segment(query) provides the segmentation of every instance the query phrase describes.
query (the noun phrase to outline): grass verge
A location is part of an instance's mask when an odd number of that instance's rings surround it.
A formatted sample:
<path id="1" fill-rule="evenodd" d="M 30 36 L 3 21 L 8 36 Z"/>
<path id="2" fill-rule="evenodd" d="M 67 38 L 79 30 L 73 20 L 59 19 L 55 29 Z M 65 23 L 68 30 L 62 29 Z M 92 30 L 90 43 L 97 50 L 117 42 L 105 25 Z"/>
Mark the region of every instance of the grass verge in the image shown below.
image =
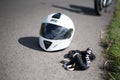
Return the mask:
<path id="1" fill-rule="evenodd" d="M 113 18 L 108 28 L 106 39 L 105 42 L 106 40 L 105 46 L 107 43 L 107 46 L 106 51 L 105 51 L 108 57 L 107 58 L 110 62 L 108 65 L 107 70 L 106 68 L 107 72 L 107 80 L 120 80 L 120 0 L 116 0 L 115 13 Z"/>

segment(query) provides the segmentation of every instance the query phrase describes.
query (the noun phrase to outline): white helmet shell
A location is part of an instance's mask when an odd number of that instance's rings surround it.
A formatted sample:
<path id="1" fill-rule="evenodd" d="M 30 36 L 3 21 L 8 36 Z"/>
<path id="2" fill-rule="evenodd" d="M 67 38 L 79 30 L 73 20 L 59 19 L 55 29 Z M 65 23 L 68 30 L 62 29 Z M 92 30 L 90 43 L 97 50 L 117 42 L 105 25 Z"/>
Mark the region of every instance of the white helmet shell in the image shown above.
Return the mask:
<path id="1" fill-rule="evenodd" d="M 55 51 L 67 48 L 70 44 L 74 34 L 75 30 L 73 22 L 69 17 L 63 14 L 59 13 L 54 13 L 47 16 L 47 17 L 42 23 L 40 30 L 40 34 L 39 41 L 40 47 L 46 51 Z"/>

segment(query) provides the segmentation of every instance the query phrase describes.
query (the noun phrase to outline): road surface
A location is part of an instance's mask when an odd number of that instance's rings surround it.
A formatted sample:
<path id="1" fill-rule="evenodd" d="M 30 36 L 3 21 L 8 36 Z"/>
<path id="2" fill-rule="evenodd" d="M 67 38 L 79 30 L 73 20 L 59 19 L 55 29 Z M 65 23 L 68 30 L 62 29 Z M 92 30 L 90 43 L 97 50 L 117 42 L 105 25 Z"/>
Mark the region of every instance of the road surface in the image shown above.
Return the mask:
<path id="1" fill-rule="evenodd" d="M 102 66 L 103 62 L 102 49 L 99 45 L 100 39 L 100 32 L 105 30 L 110 21 L 112 16 L 113 10 L 109 11 L 104 15 L 100 17 L 101 16 L 96 16 L 94 12 L 94 7 L 93 0 L 0 0 L 0 80 L 103 80 L 103 71 L 99 68 Z M 68 16 L 73 20 L 75 27 L 76 31 L 71 44 L 68 48 L 62 51 L 56 52 L 46 52 L 44 51 L 40 48 L 38 43 L 39 31 L 41 24 L 41 23 L 46 16 L 55 12 L 60 12 L 67 15 Z M 63 68 L 61 63 L 60 62 L 64 57 L 65 53 L 66 55 L 69 50 L 77 49 L 80 50 L 84 50 L 89 47 L 93 47 L 93 51 L 96 56 L 96 60 L 92 62 L 91 66 L 88 70 L 84 71 L 68 71 Z"/>

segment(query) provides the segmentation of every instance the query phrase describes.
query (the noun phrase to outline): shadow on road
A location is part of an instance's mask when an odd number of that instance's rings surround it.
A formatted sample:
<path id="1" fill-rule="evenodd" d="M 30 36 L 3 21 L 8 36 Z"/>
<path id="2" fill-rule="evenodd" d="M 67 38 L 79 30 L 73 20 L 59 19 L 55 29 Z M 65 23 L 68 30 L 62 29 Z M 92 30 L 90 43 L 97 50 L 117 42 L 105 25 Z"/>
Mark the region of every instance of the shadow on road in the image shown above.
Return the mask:
<path id="1" fill-rule="evenodd" d="M 58 8 L 72 12 L 76 12 L 75 13 L 87 15 L 96 16 L 94 9 L 89 7 L 81 6 L 76 5 L 72 4 L 68 6 L 70 7 L 68 8 L 56 5 L 52 5 L 52 7 Z"/>
<path id="2" fill-rule="evenodd" d="M 43 51 L 41 47 L 39 45 L 39 38 L 37 37 L 21 37 L 23 38 L 19 38 L 18 41 L 18 42 L 24 46 L 25 46 L 32 49 L 40 51 Z"/>
<path id="3" fill-rule="evenodd" d="M 38 50 L 38 51 L 42 51 L 51 53 L 56 52 L 63 51 L 65 49 L 54 51 L 46 51 L 42 49 L 39 45 L 39 37 L 21 37 L 23 38 L 19 38 L 18 41 L 20 44 L 31 49 Z"/>

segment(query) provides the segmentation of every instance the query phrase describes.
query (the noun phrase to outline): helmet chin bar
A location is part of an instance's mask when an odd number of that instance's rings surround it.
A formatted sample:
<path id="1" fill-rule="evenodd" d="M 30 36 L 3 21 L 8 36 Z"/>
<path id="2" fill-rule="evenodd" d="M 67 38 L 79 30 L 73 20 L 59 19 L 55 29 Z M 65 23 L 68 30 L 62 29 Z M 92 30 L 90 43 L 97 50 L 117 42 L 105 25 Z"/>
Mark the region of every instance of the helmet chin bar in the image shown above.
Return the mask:
<path id="1" fill-rule="evenodd" d="M 40 36 L 39 39 L 39 44 L 42 49 L 46 51 L 58 51 L 66 48 L 70 45 L 71 41 L 70 40 L 72 39 L 59 40 L 53 40 L 45 39 L 44 37 Z"/>

